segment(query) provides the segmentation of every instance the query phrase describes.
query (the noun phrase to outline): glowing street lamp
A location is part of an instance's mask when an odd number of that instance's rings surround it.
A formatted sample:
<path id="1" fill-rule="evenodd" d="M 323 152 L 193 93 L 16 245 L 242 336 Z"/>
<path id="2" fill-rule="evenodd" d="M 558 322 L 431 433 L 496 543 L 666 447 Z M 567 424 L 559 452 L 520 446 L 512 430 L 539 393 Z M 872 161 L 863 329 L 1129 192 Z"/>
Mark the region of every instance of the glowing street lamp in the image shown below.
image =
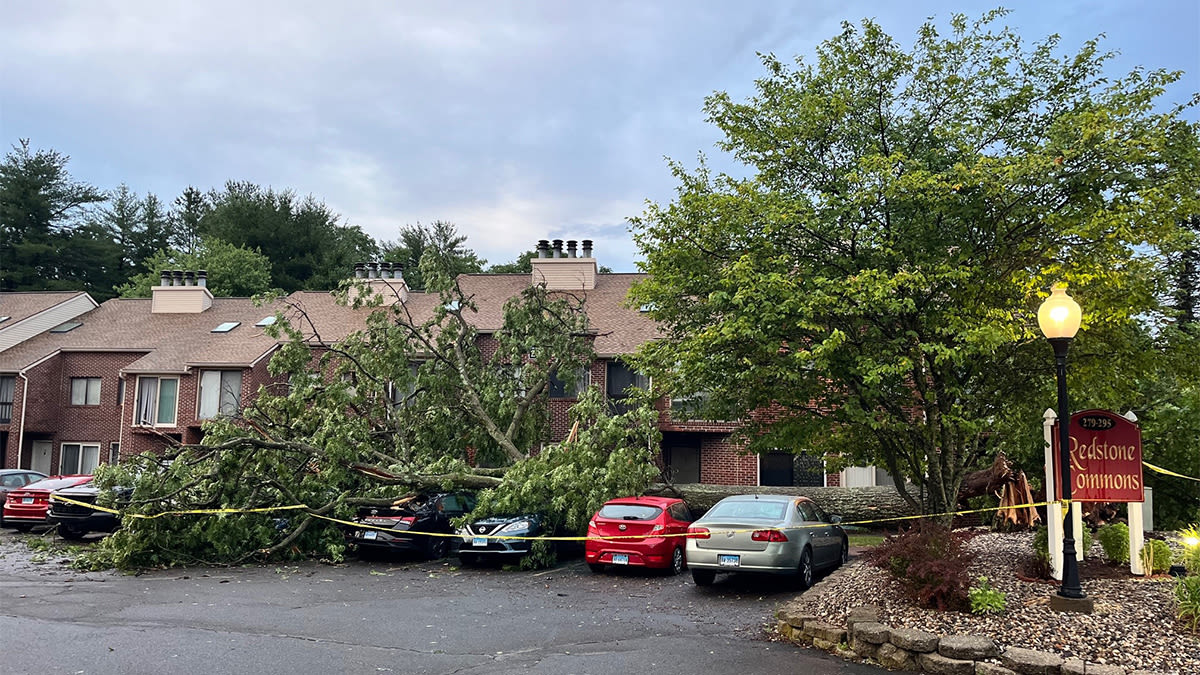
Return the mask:
<path id="1" fill-rule="evenodd" d="M 1038 310 L 1038 321 L 1040 329 L 1049 340 L 1054 350 L 1058 391 L 1059 451 L 1059 483 L 1062 497 L 1069 506 L 1072 490 L 1069 437 L 1069 412 L 1066 379 L 1066 359 L 1070 343 L 1078 331 L 1081 320 L 1080 306 L 1066 292 L 1066 284 L 1057 284 L 1052 287 L 1051 296 L 1045 300 Z M 1073 528 L 1073 520 L 1067 507 L 1063 533 L 1063 576 L 1058 595 L 1064 598 L 1081 599 L 1086 597 L 1080 585 Z"/>

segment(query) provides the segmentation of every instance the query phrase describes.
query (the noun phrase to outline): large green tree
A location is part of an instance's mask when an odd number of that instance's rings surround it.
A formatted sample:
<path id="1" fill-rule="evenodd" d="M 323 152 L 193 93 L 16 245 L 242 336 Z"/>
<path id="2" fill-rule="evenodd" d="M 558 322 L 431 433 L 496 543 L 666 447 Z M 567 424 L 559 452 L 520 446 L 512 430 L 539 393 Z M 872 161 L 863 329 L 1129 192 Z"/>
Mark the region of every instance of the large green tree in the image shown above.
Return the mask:
<path id="1" fill-rule="evenodd" d="M 672 203 L 651 205 L 632 225 L 650 278 L 635 288 L 630 302 L 650 307 L 665 336 L 642 351 L 644 366 L 677 392 L 710 392 L 703 416 L 745 420 L 750 447 L 840 454 L 849 461 L 876 463 L 901 478 L 896 487 L 909 502 L 933 514 L 952 510 L 963 477 L 982 458 L 1001 449 L 1031 458 L 1041 456 L 1041 411 L 1054 405 L 1052 357 L 1036 326 L 1036 310 L 1052 282 L 1067 282 L 1084 309 L 1084 323 L 1072 353 L 1071 380 L 1074 406 L 1124 407 L 1137 398 L 1136 381 L 1169 346 L 1154 327 L 1166 321 L 1160 248 L 1175 239 L 1180 218 L 1194 210 L 1199 175 L 1194 130 L 1180 121 L 1180 108 L 1163 103 L 1164 90 L 1179 74 L 1139 69 L 1121 78 L 1106 73 L 1111 58 L 1092 40 L 1073 53 L 1061 54 L 1055 36 L 1030 45 L 1006 26 L 999 10 L 974 21 L 955 15 L 947 31 L 927 22 L 907 50 L 872 21 L 851 25 L 790 66 L 769 55 L 753 96 L 741 103 L 720 92 L 706 99 L 706 114 L 725 136 L 719 147 L 744 166 L 734 176 L 672 165 L 680 185 Z"/>
<path id="2" fill-rule="evenodd" d="M 201 237 L 213 237 L 237 246 L 259 251 L 271 261 L 271 277 L 275 285 L 289 292 L 302 289 L 328 290 L 352 275 L 354 263 L 373 259 L 378 251 L 374 240 L 357 226 L 342 224 L 338 215 L 321 202 L 310 196 L 302 198 L 289 190 L 278 191 L 246 182 L 229 181 L 222 190 L 211 190 L 205 198 L 206 204 L 195 201 L 193 193 L 185 192 L 177 206 L 180 220 L 186 222 L 194 213 L 202 213 L 197 225 Z"/>
<path id="3" fill-rule="evenodd" d="M 658 473 L 652 460 L 659 443 L 657 415 L 649 401 L 622 416 L 610 416 L 598 389 L 586 390 L 570 413 L 579 425 L 569 443 L 547 445 L 549 379 L 558 371 L 574 372 L 594 358 L 583 299 L 531 287 L 505 304 L 503 326 L 484 341 L 475 327 L 476 302 L 453 277 L 455 257 L 452 252 L 427 252 L 420 265 L 429 290 L 441 299 L 434 313 L 415 316 L 393 296 L 364 294 L 360 286 L 344 289 L 343 301 L 370 314 L 364 329 L 338 341 L 321 333 L 322 321 L 285 302 L 273 327 L 286 342 L 270 364 L 272 372 L 290 381 L 286 393 L 274 388 L 260 390 L 257 400 L 237 417 L 207 422 L 204 444 L 175 448 L 165 458 L 149 455 L 101 471 L 103 484 L 135 486 L 130 510 L 147 514 L 182 508 L 256 508 L 304 503 L 306 509 L 279 514 L 250 514 L 226 518 L 181 517 L 150 520 L 126 518 L 123 529 L 105 541 L 99 557 L 106 563 L 127 566 L 194 562 L 232 562 L 263 555 L 340 555 L 344 546 L 342 529 L 315 516 L 349 518 L 358 506 L 388 504 L 408 490 L 453 487 L 482 489 L 475 514 L 546 512 L 550 526 L 583 531 L 590 516 L 607 498 L 642 492 Z"/>
<path id="4" fill-rule="evenodd" d="M 159 249 L 141 263 L 142 270 L 116 289 L 121 297 L 151 297 L 152 287 L 160 284 L 161 270 L 205 270 L 207 274 L 207 286 L 213 295 L 219 297 L 248 297 L 271 291 L 270 261 L 259 252 L 236 246 L 215 238 L 199 240 L 193 252 Z"/>
<path id="5" fill-rule="evenodd" d="M 108 259 L 107 243 L 92 230 L 82 232 L 79 240 L 67 246 L 75 229 L 79 227 L 87 206 L 104 200 L 103 193 L 87 183 L 73 180 L 66 168 L 70 157 L 52 150 L 31 150 L 29 139 L 23 139 L 0 161 L 0 290 L 49 290 L 77 288 L 81 277 L 86 276 L 85 261 Z M 75 254 L 75 258 L 65 257 L 67 252 Z"/>
<path id="6" fill-rule="evenodd" d="M 419 224 L 402 226 L 398 241 L 383 241 L 380 246 L 384 261 L 401 264 L 406 283 L 414 290 L 425 290 L 428 284 L 420 263 L 427 253 L 433 256 L 440 256 L 452 275 L 482 272 L 486 261 L 466 246 L 467 237 L 459 233 L 453 223 L 439 220 L 430 225 Z"/>

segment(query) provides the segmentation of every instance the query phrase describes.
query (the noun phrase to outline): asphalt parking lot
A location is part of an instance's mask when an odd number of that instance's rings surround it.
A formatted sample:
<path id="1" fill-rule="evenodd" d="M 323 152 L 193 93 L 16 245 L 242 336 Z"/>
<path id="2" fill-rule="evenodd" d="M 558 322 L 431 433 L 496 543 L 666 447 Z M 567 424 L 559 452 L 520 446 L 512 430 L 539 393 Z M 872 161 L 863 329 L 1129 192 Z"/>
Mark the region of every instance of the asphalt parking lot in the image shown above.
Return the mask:
<path id="1" fill-rule="evenodd" d="M 796 594 L 795 587 L 776 579 L 726 577 L 709 589 L 696 589 L 687 573 L 676 578 L 637 569 L 594 576 L 579 559 L 540 572 L 514 572 L 492 567 L 460 569 L 455 558 L 433 561 L 389 558 L 332 565 L 308 561 L 300 564 L 163 570 L 134 575 L 105 572 L 77 572 L 67 567 L 65 554 L 33 550 L 21 539 L 35 537 L 4 530 L 0 535 L 0 631 L 4 672 L 53 673 L 313 673 L 636 673 L 881 673 L 879 669 L 839 661 L 821 653 L 770 640 L 766 629 L 778 604 Z"/>

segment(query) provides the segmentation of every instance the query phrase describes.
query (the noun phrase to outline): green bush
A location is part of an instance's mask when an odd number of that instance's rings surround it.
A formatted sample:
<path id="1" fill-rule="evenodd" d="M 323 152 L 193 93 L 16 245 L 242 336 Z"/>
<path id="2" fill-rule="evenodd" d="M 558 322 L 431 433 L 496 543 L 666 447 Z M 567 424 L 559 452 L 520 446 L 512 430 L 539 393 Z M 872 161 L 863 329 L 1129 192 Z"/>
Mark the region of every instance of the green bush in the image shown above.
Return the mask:
<path id="1" fill-rule="evenodd" d="M 1048 570 L 1049 561 L 1048 540 L 1048 529 L 1044 526 L 1040 526 L 1034 531 L 1033 546 L 1035 555 L 1041 563 L 1045 564 Z M 1085 526 L 1082 530 L 1081 536 L 1076 538 L 1076 542 L 1077 550 L 1082 550 L 1086 554 L 1090 549 L 1093 542 L 1092 535 L 1089 529 Z"/>
<path id="2" fill-rule="evenodd" d="M 890 537 L 867 553 L 867 559 L 874 565 L 891 573 L 906 589 L 920 606 L 942 610 L 956 610 L 969 607 L 968 593 L 970 582 L 967 571 L 975 556 L 964 546 L 973 533 L 959 531 L 955 532 L 942 525 L 927 521 L 922 521 L 899 535 Z"/>
<path id="3" fill-rule="evenodd" d="M 1129 540 L 1129 527 L 1123 523 L 1114 523 L 1100 528 L 1097 533 L 1107 561 L 1115 563 L 1129 563 L 1130 559 Z"/>
<path id="4" fill-rule="evenodd" d="M 1145 542 L 1141 552 L 1141 558 L 1143 566 L 1147 573 L 1160 574 L 1167 572 L 1171 566 L 1173 555 L 1169 545 L 1164 541 L 1152 539 Z"/>
<path id="5" fill-rule="evenodd" d="M 1177 614 L 1190 628 L 1193 633 L 1197 633 L 1197 627 L 1200 623 L 1200 576 L 1188 576 L 1180 578 L 1176 583 L 1175 592 L 1177 603 Z"/>
<path id="6" fill-rule="evenodd" d="M 1006 607 L 1006 594 L 991 587 L 987 577 L 981 576 L 978 580 L 978 584 L 970 588 L 968 595 L 971 612 L 976 614 L 997 613 L 1004 611 Z"/>

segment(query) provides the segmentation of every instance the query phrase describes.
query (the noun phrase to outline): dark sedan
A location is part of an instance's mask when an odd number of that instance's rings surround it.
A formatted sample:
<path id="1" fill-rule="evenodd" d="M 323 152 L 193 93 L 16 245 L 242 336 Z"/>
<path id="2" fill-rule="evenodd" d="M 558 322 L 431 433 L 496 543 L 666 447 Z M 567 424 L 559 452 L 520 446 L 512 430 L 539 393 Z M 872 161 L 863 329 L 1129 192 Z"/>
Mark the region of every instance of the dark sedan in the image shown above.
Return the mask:
<path id="1" fill-rule="evenodd" d="M 389 506 L 361 508 L 355 521 L 367 527 L 352 530 L 347 535 L 348 542 L 359 550 L 360 555 L 386 551 L 401 551 L 418 553 L 430 559 L 445 557 L 456 540 L 451 520 L 469 513 L 475 506 L 474 495 L 460 492 L 411 495 L 397 500 Z M 430 536 L 423 533 L 446 536 Z"/>
<path id="2" fill-rule="evenodd" d="M 57 527 L 57 532 L 62 538 L 72 540 L 80 539 L 90 532 L 114 532 L 120 525 L 119 515 L 91 508 L 84 504 L 95 504 L 99 496 L 99 490 L 92 482 L 55 491 L 51 496 L 50 505 L 47 515 L 47 521 Z M 116 498 L 113 502 L 120 503 L 127 500 L 132 490 L 127 488 L 119 488 L 115 490 Z M 71 499 L 70 503 L 60 498 Z"/>
<path id="3" fill-rule="evenodd" d="M 539 513 L 509 516 L 492 516 L 475 521 L 459 531 L 461 539 L 458 555 L 461 562 L 465 565 L 473 565 L 485 560 L 514 560 L 528 554 L 531 550 L 532 540 L 524 538 L 544 535 L 543 526 L 544 518 Z"/>

